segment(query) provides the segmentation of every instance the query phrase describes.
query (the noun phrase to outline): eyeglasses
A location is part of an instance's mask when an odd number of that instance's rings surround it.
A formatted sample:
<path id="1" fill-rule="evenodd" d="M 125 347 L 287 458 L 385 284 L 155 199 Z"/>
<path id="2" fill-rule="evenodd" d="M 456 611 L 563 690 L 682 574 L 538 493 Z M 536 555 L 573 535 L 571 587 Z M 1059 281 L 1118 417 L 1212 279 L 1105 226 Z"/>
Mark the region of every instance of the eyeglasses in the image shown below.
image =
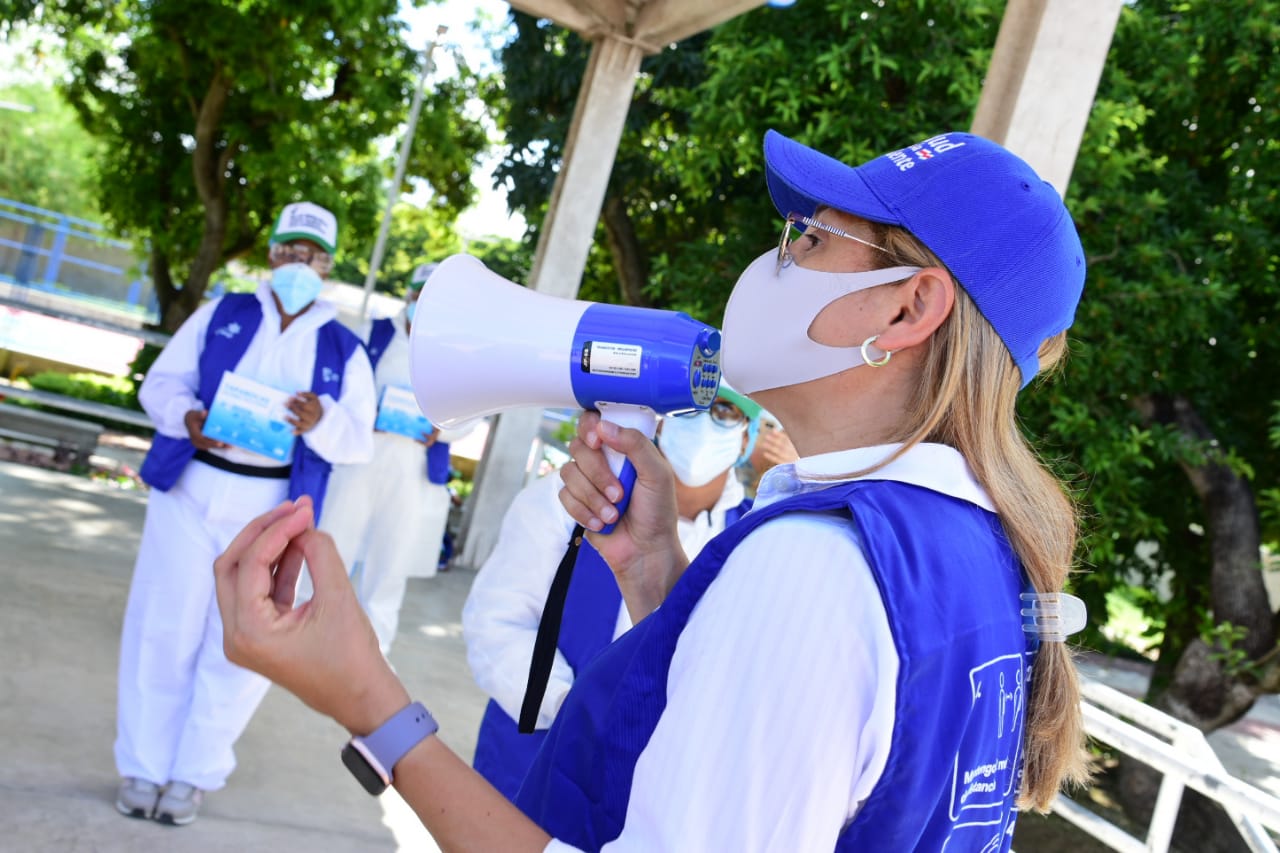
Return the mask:
<path id="1" fill-rule="evenodd" d="M 301 263 L 309 266 L 318 273 L 323 274 L 330 272 L 333 266 L 333 259 L 331 255 L 305 242 L 272 243 L 269 249 L 269 257 L 272 263 L 284 264 L 295 263 Z"/>
<path id="2" fill-rule="evenodd" d="M 776 268 L 775 272 L 779 273 L 794 260 L 789 250 L 793 235 L 793 228 L 801 236 L 809 227 L 831 234 L 849 239 L 892 256 L 888 250 L 845 231 L 810 217 L 792 212 L 785 219 L 779 242 Z"/>
<path id="3" fill-rule="evenodd" d="M 735 404 L 724 398 L 718 398 L 713 401 L 707 412 L 713 424 L 724 429 L 735 429 L 744 425 L 748 419 L 744 412 Z M 695 417 L 702 413 L 698 410 L 690 410 L 672 415 L 674 417 Z"/>
<path id="4" fill-rule="evenodd" d="M 745 413 L 736 405 L 722 398 L 716 398 L 708 410 L 714 424 L 725 429 L 732 429 L 742 426 L 747 420 Z"/>

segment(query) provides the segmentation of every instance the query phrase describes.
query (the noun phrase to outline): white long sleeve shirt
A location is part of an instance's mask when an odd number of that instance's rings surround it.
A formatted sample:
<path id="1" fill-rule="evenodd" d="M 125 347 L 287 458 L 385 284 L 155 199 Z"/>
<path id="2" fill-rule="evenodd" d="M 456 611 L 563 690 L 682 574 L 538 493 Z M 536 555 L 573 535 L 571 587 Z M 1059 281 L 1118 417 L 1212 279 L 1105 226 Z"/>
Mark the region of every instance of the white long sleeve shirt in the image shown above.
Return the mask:
<path id="1" fill-rule="evenodd" d="M 281 319 L 268 284 L 261 285 L 255 295 L 263 311 L 262 322 L 234 372 L 289 393 L 310 390 L 314 367 L 317 329 L 337 315 L 333 305 L 318 300 L 281 332 Z M 210 321 L 219 300 L 212 300 L 196 310 L 173 336 L 154 363 L 139 390 L 139 400 L 160 433 L 177 439 L 190 437 L 184 419 L 187 411 L 205 409 L 198 396 L 200 378 L 199 363 Z M 377 405 L 372 372 L 364 348 L 357 347 L 346 364 L 340 398 L 336 400 L 326 393 L 319 398 L 324 412 L 315 426 L 299 438 L 328 462 L 349 464 L 371 460 L 373 451 L 372 426 Z M 279 461 L 238 447 L 209 451 L 237 463 L 260 466 L 276 466 Z"/>
<path id="2" fill-rule="evenodd" d="M 898 659 L 879 593 L 860 546 L 859 534 L 846 519 L 816 512 L 783 515 L 749 534 L 732 554 L 693 612 L 677 644 L 669 671 L 666 708 L 636 765 L 624 828 L 606 851 L 734 850 L 830 850 L 878 781 L 888 758 L 894 715 Z M 940 445 L 920 445 L 868 478 L 913 483 L 991 509 L 991 502 L 958 452 Z M 800 491 L 822 489 L 889 456 L 895 447 L 879 446 L 809 457 L 771 470 L 762 481 L 755 505 L 760 507 Z M 554 839 L 545 850 L 565 853 L 575 849 Z"/>
<path id="3" fill-rule="evenodd" d="M 511 718 L 518 720 L 528 679 L 529 664 L 545 600 L 575 523 L 559 503 L 560 479 L 554 472 L 528 486 L 518 494 L 504 517 L 495 548 L 477 574 L 465 604 L 462 617 L 468 660 L 475 680 Z M 741 503 L 745 496 L 741 483 L 730 473 L 723 492 L 713 508 L 694 519 L 679 519 L 678 533 L 682 546 L 691 559 L 725 526 L 725 512 Z M 573 670 L 558 650 L 536 724 L 537 729 L 548 729 L 574 680 Z M 632 627 L 625 603 L 619 609 L 614 639 Z"/>

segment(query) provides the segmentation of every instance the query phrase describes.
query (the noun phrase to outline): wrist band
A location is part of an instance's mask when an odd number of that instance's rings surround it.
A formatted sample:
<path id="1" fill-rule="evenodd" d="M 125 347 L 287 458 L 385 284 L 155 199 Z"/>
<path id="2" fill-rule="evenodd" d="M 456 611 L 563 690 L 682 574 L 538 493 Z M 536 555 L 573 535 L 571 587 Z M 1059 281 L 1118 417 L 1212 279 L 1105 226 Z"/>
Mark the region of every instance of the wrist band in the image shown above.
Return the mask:
<path id="1" fill-rule="evenodd" d="M 342 761 L 371 794 L 379 794 L 394 781 L 393 769 L 406 753 L 423 740 L 438 730 L 438 723 L 421 703 L 414 702 L 399 711 L 369 735 L 353 737 L 342 751 Z"/>

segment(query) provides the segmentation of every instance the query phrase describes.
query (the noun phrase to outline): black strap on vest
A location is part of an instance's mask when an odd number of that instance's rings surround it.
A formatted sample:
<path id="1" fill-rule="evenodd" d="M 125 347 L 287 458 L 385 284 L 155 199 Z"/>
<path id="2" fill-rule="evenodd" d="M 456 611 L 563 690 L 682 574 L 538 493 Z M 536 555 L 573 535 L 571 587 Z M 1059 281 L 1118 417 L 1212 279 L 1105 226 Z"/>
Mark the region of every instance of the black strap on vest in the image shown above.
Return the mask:
<path id="1" fill-rule="evenodd" d="M 533 733 L 555 659 L 563 614 L 573 571 L 585 531 L 583 525 L 575 525 L 564 555 L 557 569 L 542 612 L 531 658 L 529 676 L 518 725 L 518 732 L 526 734 Z"/>

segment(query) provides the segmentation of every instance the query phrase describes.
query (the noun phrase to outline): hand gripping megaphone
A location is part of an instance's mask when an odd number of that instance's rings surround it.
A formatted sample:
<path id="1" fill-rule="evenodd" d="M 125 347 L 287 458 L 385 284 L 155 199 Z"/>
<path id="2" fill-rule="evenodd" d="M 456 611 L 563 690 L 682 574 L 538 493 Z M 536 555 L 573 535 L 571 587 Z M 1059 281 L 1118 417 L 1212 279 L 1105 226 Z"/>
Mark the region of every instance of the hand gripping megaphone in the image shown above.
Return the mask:
<path id="1" fill-rule="evenodd" d="M 580 407 L 599 410 L 603 418 L 654 436 L 657 416 L 707 409 L 715 399 L 720 379 L 720 332 L 679 312 L 596 303 L 550 296 L 522 287 L 490 271 L 478 258 L 459 253 L 440 262 L 422 287 L 411 327 L 411 380 L 418 404 L 430 422 L 445 429 L 478 417 L 520 407 Z M 620 453 L 605 451 L 625 490 L 617 507 L 621 518 L 631 494 L 636 472 Z"/>

